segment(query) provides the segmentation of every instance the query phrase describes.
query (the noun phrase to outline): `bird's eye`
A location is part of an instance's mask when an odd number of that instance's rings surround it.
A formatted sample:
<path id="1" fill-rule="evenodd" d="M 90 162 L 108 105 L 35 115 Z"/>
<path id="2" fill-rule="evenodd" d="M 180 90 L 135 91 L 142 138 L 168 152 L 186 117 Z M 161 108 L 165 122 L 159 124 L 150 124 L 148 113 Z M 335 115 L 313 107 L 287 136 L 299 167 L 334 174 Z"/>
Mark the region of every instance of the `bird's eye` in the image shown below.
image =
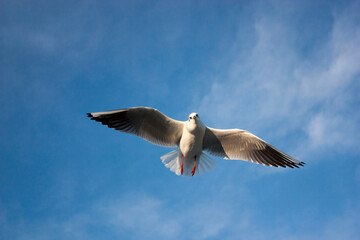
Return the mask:
<path id="1" fill-rule="evenodd" d="M 196 114 L 196 117 L 198 117 L 198 114 Z"/>

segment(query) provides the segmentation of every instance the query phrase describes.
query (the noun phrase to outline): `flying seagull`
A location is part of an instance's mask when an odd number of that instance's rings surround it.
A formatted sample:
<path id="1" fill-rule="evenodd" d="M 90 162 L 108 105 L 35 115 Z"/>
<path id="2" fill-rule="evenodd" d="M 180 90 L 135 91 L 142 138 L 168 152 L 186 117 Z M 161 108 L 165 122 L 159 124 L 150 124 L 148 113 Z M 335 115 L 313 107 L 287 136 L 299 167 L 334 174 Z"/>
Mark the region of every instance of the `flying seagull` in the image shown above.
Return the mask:
<path id="1" fill-rule="evenodd" d="M 238 129 L 216 129 L 205 126 L 197 113 L 191 113 L 187 121 L 178 121 L 168 117 L 156 109 L 147 107 L 134 107 L 130 108 L 110 111 L 90 113 L 86 114 L 92 119 L 117 130 L 136 135 L 156 145 L 179 148 L 161 157 L 161 159 L 165 166 L 178 175 L 189 176 L 193 176 L 207 172 L 216 166 L 216 162 L 204 153 L 205 151 L 217 157 L 233 160 L 243 160 L 268 166 L 297 168 L 306 164 L 297 160 L 272 146 L 256 136 L 247 131 Z"/>

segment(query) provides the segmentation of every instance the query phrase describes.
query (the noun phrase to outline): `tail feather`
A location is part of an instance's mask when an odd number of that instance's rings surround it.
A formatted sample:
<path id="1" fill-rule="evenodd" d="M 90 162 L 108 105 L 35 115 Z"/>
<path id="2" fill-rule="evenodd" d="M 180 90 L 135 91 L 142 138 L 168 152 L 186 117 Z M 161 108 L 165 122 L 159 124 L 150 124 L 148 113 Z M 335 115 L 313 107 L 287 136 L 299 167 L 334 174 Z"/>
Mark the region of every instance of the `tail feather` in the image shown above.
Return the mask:
<path id="1" fill-rule="evenodd" d="M 165 166 L 171 170 L 173 172 L 178 175 L 182 174 L 181 173 L 180 165 L 181 163 L 179 165 L 179 158 L 181 160 L 181 153 L 179 149 L 178 149 L 161 156 L 160 158 Z"/>
<path id="2" fill-rule="evenodd" d="M 204 153 L 202 153 L 200 157 L 199 162 L 197 165 L 197 171 L 195 171 L 195 175 L 199 175 L 207 172 L 214 168 L 217 164 L 217 162 Z"/>
<path id="3" fill-rule="evenodd" d="M 182 155 L 180 149 L 178 149 L 164 155 L 160 157 L 164 165 L 177 175 L 181 175 L 181 165 Z M 197 161 L 196 166 L 195 175 L 199 175 L 205 173 L 209 171 L 216 166 L 217 162 L 216 161 L 212 159 L 204 153 L 202 153 Z M 184 167 L 183 176 L 192 176 L 191 172 L 194 162 L 192 159 L 184 159 Z"/>

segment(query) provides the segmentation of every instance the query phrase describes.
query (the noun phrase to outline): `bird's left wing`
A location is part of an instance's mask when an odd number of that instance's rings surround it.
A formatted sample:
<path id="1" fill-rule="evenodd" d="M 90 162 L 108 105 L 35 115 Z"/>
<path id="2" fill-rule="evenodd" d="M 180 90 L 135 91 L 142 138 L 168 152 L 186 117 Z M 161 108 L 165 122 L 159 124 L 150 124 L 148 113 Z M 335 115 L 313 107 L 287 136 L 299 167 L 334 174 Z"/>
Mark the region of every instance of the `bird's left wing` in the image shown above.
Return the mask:
<path id="1" fill-rule="evenodd" d="M 203 150 L 207 151 L 213 155 L 227 159 L 233 159 L 244 160 L 264 165 L 277 167 L 280 166 L 285 168 L 288 167 L 292 168 L 294 167 L 303 166 L 304 163 L 297 160 L 279 150 L 247 131 L 238 129 L 221 130 L 207 127 L 206 130 L 203 142 Z"/>
<path id="2" fill-rule="evenodd" d="M 182 135 L 184 124 L 183 122 L 172 119 L 163 114 L 156 109 L 144 107 L 136 107 L 132 108 L 102 112 L 88 113 L 88 117 L 103 124 L 120 131 L 136 135 L 154 144 L 171 147 L 178 146 Z"/>

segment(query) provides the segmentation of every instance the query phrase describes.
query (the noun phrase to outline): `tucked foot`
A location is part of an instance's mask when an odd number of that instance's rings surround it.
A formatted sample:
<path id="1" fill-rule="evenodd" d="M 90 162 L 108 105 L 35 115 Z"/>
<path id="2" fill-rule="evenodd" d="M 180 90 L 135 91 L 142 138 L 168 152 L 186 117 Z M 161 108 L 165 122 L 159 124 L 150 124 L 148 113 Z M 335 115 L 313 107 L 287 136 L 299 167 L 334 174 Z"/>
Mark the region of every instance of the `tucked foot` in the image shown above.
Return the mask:
<path id="1" fill-rule="evenodd" d="M 192 171 L 192 176 L 194 176 L 196 167 L 196 157 L 195 155 L 194 159 L 195 157 L 194 164 Z"/>
<path id="2" fill-rule="evenodd" d="M 181 175 L 183 175 L 183 165 L 184 155 L 182 155 L 181 169 Z"/>

